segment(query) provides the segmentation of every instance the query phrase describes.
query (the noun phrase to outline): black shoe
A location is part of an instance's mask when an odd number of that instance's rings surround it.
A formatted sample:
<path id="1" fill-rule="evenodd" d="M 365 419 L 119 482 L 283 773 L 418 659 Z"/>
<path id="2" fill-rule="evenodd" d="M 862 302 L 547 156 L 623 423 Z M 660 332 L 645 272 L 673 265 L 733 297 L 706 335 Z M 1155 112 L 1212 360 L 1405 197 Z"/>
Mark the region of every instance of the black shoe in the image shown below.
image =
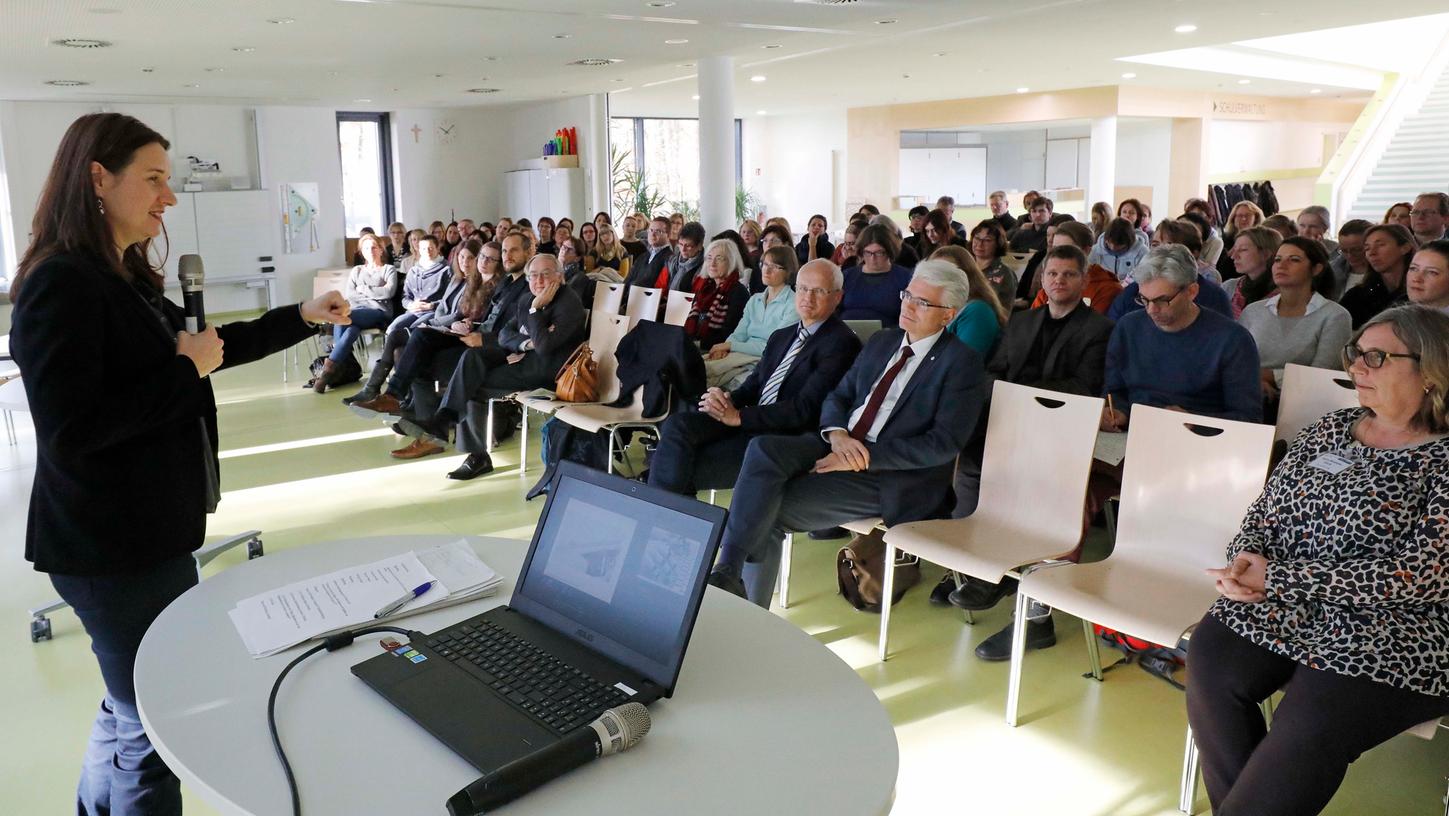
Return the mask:
<path id="1" fill-rule="evenodd" d="M 745 585 L 740 577 L 721 569 L 715 569 L 708 577 L 707 583 L 737 596 L 748 600 Z"/>
<path id="2" fill-rule="evenodd" d="M 995 662 L 1010 660 L 1014 624 L 1009 624 L 1004 628 L 984 641 L 975 648 L 975 654 L 980 660 Z M 1026 630 L 1026 650 L 1049 648 L 1057 643 L 1052 619 L 1048 616 L 1041 620 L 1028 620 Z"/>
<path id="3" fill-rule="evenodd" d="M 928 596 L 929 603 L 936 605 L 949 605 L 949 600 L 948 596 L 957 589 L 954 575 L 948 571 Z"/>
<path id="4" fill-rule="evenodd" d="M 342 403 L 349 406 L 355 403 L 369 401 L 377 397 L 379 393 L 376 389 L 363 388 L 351 396 L 342 399 Z"/>
<path id="5" fill-rule="evenodd" d="M 967 575 L 961 588 L 952 590 L 948 597 L 948 602 L 955 607 L 969 611 L 984 611 L 992 608 L 1001 600 L 1016 591 L 1018 581 L 1006 578 L 995 584 Z"/>
<path id="6" fill-rule="evenodd" d="M 411 436 L 412 434 L 407 431 L 400 423 L 394 423 L 389 427 L 394 433 L 400 436 Z"/>
<path id="7" fill-rule="evenodd" d="M 468 455 L 463 464 L 457 469 L 447 474 L 447 478 L 454 480 L 470 480 L 493 471 L 494 466 L 489 455 L 485 453 L 475 453 Z"/>
<path id="8" fill-rule="evenodd" d="M 839 539 L 852 535 L 849 531 L 842 527 L 834 527 L 826 529 L 813 531 L 809 533 L 809 539 L 818 541 Z"/>

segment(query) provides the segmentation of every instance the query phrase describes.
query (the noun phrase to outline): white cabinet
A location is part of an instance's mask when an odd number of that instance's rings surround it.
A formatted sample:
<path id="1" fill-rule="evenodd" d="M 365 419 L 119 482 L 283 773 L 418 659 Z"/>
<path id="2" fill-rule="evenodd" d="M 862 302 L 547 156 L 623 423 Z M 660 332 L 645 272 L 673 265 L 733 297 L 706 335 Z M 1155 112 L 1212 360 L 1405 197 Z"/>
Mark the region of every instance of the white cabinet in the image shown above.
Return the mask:
<path id="1" fill-rule="evenodd" d="M 584 211 L 585 200 L 583 171 L 578 168 L 532 169 L 510 171 L 503 174 L 502 196 L 500 214 L 515 219 L 525 217 L 536 224 L 539 217 L 547 216 L 556 220 L 567 216 L 579 224 L 593 215 Z"/>
<path id="2" fill-rule="evenodd" d="M 930 207 L 940 196 L 949 195 L 954 198 L 957 206 L 978 206 L 986 203 L 986 175 L 987 147 L 939 147 L 935 148 L 908 148 L 899 150 L 899 195 L 916 197 Z"/>

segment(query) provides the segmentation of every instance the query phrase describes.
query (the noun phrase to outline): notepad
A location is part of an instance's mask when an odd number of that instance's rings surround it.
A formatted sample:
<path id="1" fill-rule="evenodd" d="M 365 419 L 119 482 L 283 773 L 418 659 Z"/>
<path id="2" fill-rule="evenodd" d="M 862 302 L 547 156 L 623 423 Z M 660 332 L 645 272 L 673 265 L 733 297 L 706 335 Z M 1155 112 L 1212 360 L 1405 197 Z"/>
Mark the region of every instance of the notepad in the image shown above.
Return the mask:
<path id="1" fill-rule="evenodd" d="M 287 585 L 240 601 L 228 614 L 252 657 L 266 657 L 301 643 L 374 622 L 376 611 L 429 580 L 434 586 L 382 620 L 387 621 L 493 594 L 502 583 L 502 577 L 480 560 L 466 541 L 459 541 L 346 568 Z"/>
<path id="2" fill-rule="evenodd" d="M 1107 464 L 1115 466 L 1121 464 L 1125 458 L 1128 434 L 1124 432 L 1099 431 L 1094 450 L 1094 458 Z"/>

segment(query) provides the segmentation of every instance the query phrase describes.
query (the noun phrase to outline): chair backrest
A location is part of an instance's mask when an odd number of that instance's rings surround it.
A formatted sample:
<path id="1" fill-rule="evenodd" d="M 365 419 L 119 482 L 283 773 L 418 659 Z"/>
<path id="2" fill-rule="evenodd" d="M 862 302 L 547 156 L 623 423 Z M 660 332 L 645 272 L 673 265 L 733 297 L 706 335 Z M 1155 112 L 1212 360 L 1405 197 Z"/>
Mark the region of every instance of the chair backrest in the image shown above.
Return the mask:
<path id="1" fill-rule="evenodd" d="M 623 316 L 595 313 L 591 321 L 589 345 L 597 366 L 597 379 L 600 402 L 609 402 L 618 398 L 620 386 L 617 371 L 616 349 L 627 330 L 627 318 Z"/>
<path id="2" fill-rule="evenodd" d="M 1290 363 L 1285 368 L 1274 440 L 1290 444 L 1301 430 L 1334 410 L 1360 406 L 1352 379 L 1345 372 L 1335 369 L 1317 368 Z"/>
<path id="3" fill-rule="evenodd" d="M 1128 434 L 1117 536 L 1111 559 L 1127 558 L 1158 561 L 1168 558 L 1181 567 L 1222 567 L 1226 546 L 1238 531 L 1247 508 L 1262 493 L 1273 436 L 1272 426 L 1213 418 L 1145 406 L 1133 406 Z"/>
<path id="4" fill-rule="evenodd" d="M 686 321 L 691 310 L 695 299 L 695 293 L 686 291 L 670 290 L 668 296 L 665 311 L 664 323 L 668 325 L 683 326 Z"/>
<path id="5" fill-rule="evenodd" d="M 631 286 L 629 292 L 625 315 L 628 320 L 628 328 L 631 329 L 642 320 L 654 321 L 658 319 L 663 290 L 635 286 Z"/>
<path id="6" fill-rule="evenodd" d="M 856 335 L 863 345 L 870 337 L 884 328 L 883 323 L 879 320 L 845 320 L 844 322 Z"/>
<path id="7" fill-rule="evenodd" d="M 609 315 L 619 315 L 622 311 L 624 292 L 627 284 L 621 283 L 608 283 L 598 282 L 595 289 L 592 311 Z"/>
<path id="8" fill-rule="evenodd" d="M 1001 259 L 1005 265 L 1015 273 L 1019 275 L 1022 270 L 1026 267 L 1035 253 L 1035 251 L 1030 251 L 1026 252 L 1008 252 Z"/>
<path id="9" fill-rule="evenodd" d="M 1082 511 L 1104 399 L 1056 392 L 998 381 L 993 388 L 976 516 L 1000 520 L 1002 526 L 1029 531 L 1045 541 L 1059 540 L 1065 552 L 1075 546 L 1080 535 Z"/>

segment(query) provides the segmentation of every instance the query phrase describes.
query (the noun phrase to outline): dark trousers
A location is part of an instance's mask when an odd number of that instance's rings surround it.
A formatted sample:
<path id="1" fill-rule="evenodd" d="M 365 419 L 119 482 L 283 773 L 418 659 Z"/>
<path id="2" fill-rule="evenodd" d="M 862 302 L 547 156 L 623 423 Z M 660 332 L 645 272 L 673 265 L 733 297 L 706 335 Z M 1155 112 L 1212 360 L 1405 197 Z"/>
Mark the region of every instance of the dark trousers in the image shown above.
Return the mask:
<path id="1" fill-rule="evenodd" d="M 155 752 L 142 726 L 136 706 L 133 673 L 137 650 L 147 629 L 164 608 L 198 581 L 194 558 L 188 555 L 176 557 L 138 572 L 103 576 L 51 575 L 51 583 L 83 623 L 100 667 L 106 691 L 92 730 L 77 792 L 77 813 L 89 816 L 156 815 L 169 816 L 183 812 L 179 781 Z"/>
<path id="2" fill-rule="evenodd" d="M 854 520 L 880 514 L 880 490 L 877 475 L 867 472 L 809 473 L 814 463 L 830 452 L 830 447 L 815 432 L 794 436 L 759 436 L 750 440 L 734 489 L 728 521 L 722 539 L 719 564 L 738 574 L 747 562 L 763 562 L 789 533 L 829 528 Z M 775 576 L 761 577 L 761 585 L 772 586 Z M 758 604 L 768 606 L 769 598 L 750 598 Z"/>
<path id="3" fill-rule="evenodd" d="M 1319 813 L 1333 797 L 1349 766 L 1361 753 L 1414 726 L 1449 713 L 1449 698 L 1435 697 L 1368 680 L 1310 668 L 1250 642 L 1210 615 L 1204 617 L 1191 637 L 1189 653 L 1193 672 L 1187 690 L 1187 712 L 1200 753 L 1203 776 L 1214 811 L 1219 816 L 1303 816 Z M 1273 715 L 1271 729 L 1267 728 L 1258 703 L 1282 688 L 1284 695 Z"/>
<path id="4" fill-rule="evenodd" d="M 700 490 L 729 489 L 735 485 L 752 435 L 735 427 L 730 427 L 701 412 L 691 411 L 670 416 L 661 426 L 659 442 L 650 462 L 649 483 L 673 492 L 692 496 Z"/>
<path id="5" fill-rule="evenodd" d="M 409 333 L 387 385 L 388 392 L 396 396 L 406 394 L 414 379 L 428 370 L 434 358 L 443 350 L 460 347 L 464 347 L 460 337 L 449 332 L 435 330 L 430 328 L 418 327 Z"/>
<path id="6" fill-rule="evenodd" d="M 385 330 L 383 348 L 366 383 L 366 388 L 381 389 L 396 361 L 397 357 L 408 341 L 411 329 L 416 322 L 426 316 L 404 311 L 390 322 Z M 401 398 L 401 394 L 396 395 Z"/>
<path id="7" fill-rule="evenodd" d="M 379 309 L 361 308 L 350 311 L 351 324 L 345 326 L 341 325 L 334 326 L 334 345 L 329 357 L 333 362 L 340 362 L 350 354 L 353 346 L 364 330 L 371 329 L 380 329 L 388 325 L 392 319 L 387 312 Z"/>
<path id="8" fill-rule="evenodd" d="M 517 363 L 507 363 L 507 352 L 490 341 L 481 348 L 467 350 L 460 358 L 444 391 L 438 411 L 445 420 L 458 422 L 454 441 L 458 450 L 468 453 L 485 453 L 487 449 L 487 400 L 491 397 L 502 396 L 516 391 L 553 386 L 558 367 L 535 352 L 529 352 Z"/>

